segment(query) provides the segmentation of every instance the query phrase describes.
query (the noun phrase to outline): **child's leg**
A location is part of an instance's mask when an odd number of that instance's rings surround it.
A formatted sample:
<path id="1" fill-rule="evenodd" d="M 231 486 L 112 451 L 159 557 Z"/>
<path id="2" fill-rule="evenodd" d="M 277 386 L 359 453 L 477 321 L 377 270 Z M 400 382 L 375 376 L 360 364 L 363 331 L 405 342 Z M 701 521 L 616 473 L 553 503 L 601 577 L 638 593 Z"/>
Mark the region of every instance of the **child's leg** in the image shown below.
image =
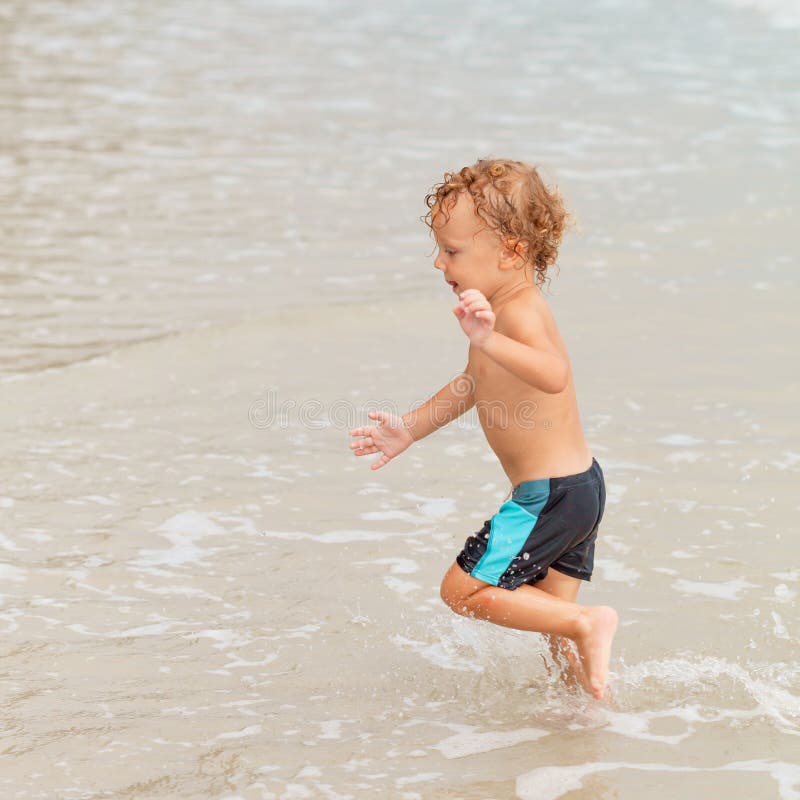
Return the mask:
<path id="1" fill-rule="evenodd" d="M 581 687 L 591 693 L 588 679 L 570 640 L 566 637 L 549 634 L 542 634 L 548 643 L 554 661 L 561 670 L 561 678 L 565 685 L 570 688 Z M 564 601 L 575 603 L 582 581 L 578 579 L 560 572 L 551 567 L 545 578 L 535 584 L 536 587 Z"/>
<path id="2" fill-rule="evenodd" d="M 514 590 L 502 589 L 474 578 L 462 570 L 455 562 L 446 574 L 441 587 L 442 598 L 455 612 L 467 616 L 474 616 L 507 627 L 566 637 L 574 641 L 588 677 L 591 690 L 595 697 L 600 698 L 605 690 L 612 641 L 617 625 L 617 613 L 610 607 L 588 607 L 569 602 L 533 586 L 523 585 Z"/>

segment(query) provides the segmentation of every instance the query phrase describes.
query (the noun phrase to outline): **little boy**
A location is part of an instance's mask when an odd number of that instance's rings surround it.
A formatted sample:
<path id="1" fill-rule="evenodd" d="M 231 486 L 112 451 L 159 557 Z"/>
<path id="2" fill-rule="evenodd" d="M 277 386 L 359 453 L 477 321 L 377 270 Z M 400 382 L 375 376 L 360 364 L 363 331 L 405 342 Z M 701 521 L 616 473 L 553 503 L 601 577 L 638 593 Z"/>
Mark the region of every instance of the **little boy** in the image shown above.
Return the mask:
<path id="1" fill-rule="evenodd" d="M 460 299 L 452 310 L 470 341 L 467 368 L 422 405 L 401 417 L 378 411 L 368 414 L 378 424 L 349 431 L 356 439 L 349 444 L 355 455 L 382 454 L 371 466 L 377 470 L 414 443 L 476 406 L 482 429 L 511 483 L 511 497 L 466 543 L 442 581 L 441 597 L 455 612 L 509 627 L 547 634 L 554 653 L 567 656 L 573 678 L 598 699 L 605 693 L 611 647 L 618 620 L 613 608 L 580 606 L 575 601 L 581 582 L 591 579 L 595 541 L 605 505 L 604 475 L 583 437 L 568 353 L 540 288 L 556 258 L 567 215 L 557 190 L 546 187 L 534 166 L 510 160 L 482 160 L 455 173 L 447 173 L 426 200 L 429 211 L 425 218 L 439 249 L 433 264 Z M 567 639 L 575 643 L 580 659 L 576 659 Z"/>

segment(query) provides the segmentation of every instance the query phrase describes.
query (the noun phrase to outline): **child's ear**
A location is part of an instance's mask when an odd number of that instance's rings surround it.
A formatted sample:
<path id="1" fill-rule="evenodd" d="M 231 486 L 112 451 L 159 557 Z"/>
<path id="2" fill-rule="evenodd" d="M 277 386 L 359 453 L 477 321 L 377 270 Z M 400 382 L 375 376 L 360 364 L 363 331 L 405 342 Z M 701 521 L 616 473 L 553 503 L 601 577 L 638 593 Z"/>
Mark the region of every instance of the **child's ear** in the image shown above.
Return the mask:
<path id="1" fill-rule="evenodd" d="M 515 266 L 519 260 L 525 261 L 527 250 L 527 243 L 517 239 L 511 238 L 504 240 L 501 253 L 502 265 L 507 268 Z"/>

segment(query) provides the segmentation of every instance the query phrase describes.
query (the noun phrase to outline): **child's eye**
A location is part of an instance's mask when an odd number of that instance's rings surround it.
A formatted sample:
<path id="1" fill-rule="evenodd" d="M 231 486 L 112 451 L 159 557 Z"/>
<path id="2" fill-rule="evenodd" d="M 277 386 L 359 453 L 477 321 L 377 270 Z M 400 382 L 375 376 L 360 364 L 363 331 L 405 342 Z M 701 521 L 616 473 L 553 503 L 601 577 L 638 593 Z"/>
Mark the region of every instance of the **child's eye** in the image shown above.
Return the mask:
<path id="1" fill-rule="evenodd" d="M 452 256 L 456 254 L 456 251 L 447 249 L 444 250 L 445 254 Z"/>

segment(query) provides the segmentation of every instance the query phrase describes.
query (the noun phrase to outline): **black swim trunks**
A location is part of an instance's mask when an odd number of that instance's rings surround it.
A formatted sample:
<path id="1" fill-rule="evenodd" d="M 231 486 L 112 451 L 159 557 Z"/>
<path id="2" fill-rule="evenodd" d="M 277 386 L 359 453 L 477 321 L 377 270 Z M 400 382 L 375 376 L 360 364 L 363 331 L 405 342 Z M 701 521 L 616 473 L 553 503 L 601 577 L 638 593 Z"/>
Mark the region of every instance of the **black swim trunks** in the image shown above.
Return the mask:
<path id="1" fill-rule="evenodd" d="M 511 497 L 479 531 L 468 538 L 456 561 L 465 572 L 482 581 L 507 589 L 515 589 L 523 583 L 534 584 L 546 577 L 549 566 L 569 576 L 590 581 L 593 569 L 595 541 L 605 505 L 605 488 L 603 472 L 594 457 L 589 469 L 575 475 L 526 481 L 513 488 Z"/>

